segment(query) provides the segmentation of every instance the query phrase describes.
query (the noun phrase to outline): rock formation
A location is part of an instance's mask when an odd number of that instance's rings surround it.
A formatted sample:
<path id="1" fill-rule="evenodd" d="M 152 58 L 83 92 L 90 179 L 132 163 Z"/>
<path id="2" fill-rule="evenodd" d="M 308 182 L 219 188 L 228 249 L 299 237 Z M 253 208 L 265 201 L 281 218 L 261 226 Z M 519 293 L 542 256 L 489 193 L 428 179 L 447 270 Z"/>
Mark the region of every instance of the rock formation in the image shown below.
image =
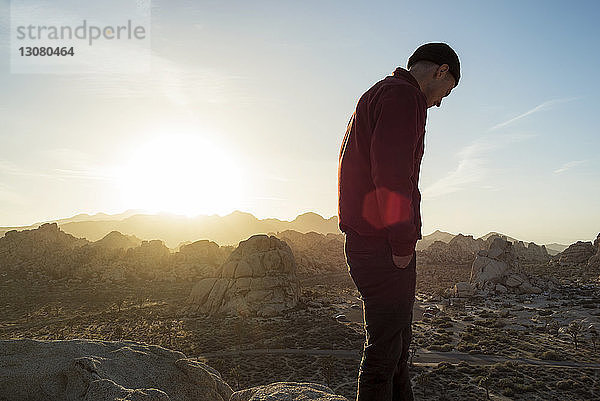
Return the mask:
<path id="1" fill-rule="evenodd" d="M 41 225 L 38 229 L 20 231 L 12 230 L 7 232 L 4 237 L 0 238 L 0 271 L 6 273 L 12 278 L 34 279 L 46 280 L 50 278 L 56 278 L 68 275 L 77 268 L 73 263 L 74 255 L 81 248 L 90 242 L 82 238 L 76 238 L 61 231 L 56 223 Z"/>
<path id="2" fill-rule="evenodd" d="M 344 251 L 344 235 L 329 233 L 326 235 L 314 232 L 302 233 L 292 230 L 285 231 L 276 233 L 275 236 L 285 241 L 290 247 L 292 251 L 298 267 L 298 273 L 310 275 L 339 271 L 347 271 L 347 266 Z"/>
<path id="3" fill-rule="evenodd" d="M 474 239 L 473 236 L 467 236 L 458 234 L 447 243 L 440 241 L 436 241 L 423 251 L 420 251 L 420 255 L 427 263 L 438 264 L 463 264 L 472 263 L 478 251 L 485 248 L 485 242 L 481 239 Z"/>
<path id="4" fill-rule="evenodd" d="M 189 311 L 193 313 L 222 314 L 246 316 L 274 316 L 287 309 L 295 307 L 298 301 L 299 293 L 299 283 L 296 273 L 297 267 L 291 250 L 287 243 L 275 237 L 262 234 L 252 236 L 246 240 L 241 242 L 221 267 L 217 277 L 203 279 L 194 286 L 188 299 Z"/>
<path id="5" fill-rule="evenodd" d="M 537 280 L 534 286 L 525 274 L 519 272 L 519 266 L 517 257 L 514 251 L 513 244 L 507 240 L 496 236 L 492 241 L 488 250 L 480 250 L 473 264 L 472 268 L 470 282 L 475 288 L 488 292 L 492 292 L 504 293 L 509 291 L 517 293 L 532 294 L 539 294 L 543 290 L 536 285 L 543 285 Z"/>
<path id="6" fill-rule="evenodd" d="M 532 242 L 526 245 L 521 241 L 515 241 L 513 244 L 513 250 L 516 257 L 520 263 L 545 264 L 551 259 L 546 248 L 543 244 L 540 246 Z"/>
<path id="7" fill-rule="evenodd" d="M 575 243 L 570 245 L 569 247 L 559 254 L 555 256 L 555 259 L 560 266 L 573 266 L 586 265 L 591 257 L 595 254 L 598 249 L 596 245 L 596 247 L 589 241 L 585 242 L 583 241 L 579 241 Z"/>
<path id="8" fill-rule="evenodd" d="M 200 240 L 192 243 L 182 245 L 179 251 L 171 255 L 171 270 L 172 276 L 176 278 L 187 279 L 202 277 L 211 277 L 217 274 L 218 269 L 231 253 L 230 247 L 222 247 L 213 241 L 205 240 Z"/>
<path id="9" fill-rule="evenodd" d="M 173 253 L 159 240 L 143 241 L 133 236 L 127 236 L 115 231 L 110 233 L 100 240 L 92 243 L 82 238 L 76 238 L 62 231 L 56 223 L 43 225 L 36 229 L 20 231 L 12 230 L 0 239 L 0 271 L 10 280 L 22 280 L 33 285 L 53 284 L 57 281 L 66 284 L 76 285 L 84 282 L 90 285 L 114 284 L 140 280 L 175 281 L 179 280 L 194 281 L 202 277 L 214 276 L 216 271 L 232 251 L 227 247 L 221 247 L 213 242 L 202 240 L 181 247 L 180 252 Z"/>
<path id="10" fill-rule="evenodd" d="M 183 353 L 156 346 L 126 341 L 120 342 L 81 340 L 57 341 L 40 341 L 26 339 L 0 341 L 0 395 L 10 395 L 10 400 L 16 400 L 70 400 L 105 401 L 111 400 L 162 401 L 174 400 L 227 401 L 233 392 L 217 371 L 202 362 L 186 358 Z"/>
<path id="11" fill-rule="evenodd" d="M 588 266 L 592 268 L 600 268 L 600 232 L 597 237 L 594 241 L 593 245 L 595 249 L 595 255 L 591 257 L 588 261 Z"/>

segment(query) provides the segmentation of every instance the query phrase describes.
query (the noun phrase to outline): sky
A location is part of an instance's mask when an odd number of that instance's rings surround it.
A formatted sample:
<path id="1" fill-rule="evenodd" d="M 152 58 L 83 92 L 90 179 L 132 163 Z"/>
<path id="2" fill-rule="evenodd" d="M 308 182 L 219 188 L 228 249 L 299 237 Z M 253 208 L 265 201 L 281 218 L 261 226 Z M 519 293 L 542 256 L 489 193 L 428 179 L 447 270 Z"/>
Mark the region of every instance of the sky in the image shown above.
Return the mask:
<path id="1" fill-rule="evenodd" d="M 600 135 L 597 120 L 600 56 L 598 49 L 600 3 L 552 1 L 357 2 L 346 1 L 151 1 L 151 70 L 143 72 L 114 73 L 22 74 L 10 72 L 10 2 L 0 1 L 0 226 L 19 226 L 86 213 L 119 213 L 130 208 L 193 215 L 227 214 L 238 209 L 262 218 L 291 219 L 310 210 L 327 218 L 337 215 L 337 169 L 339 149 L 346 125 L 362 93 L 406 61 L 416 47 L 426 42 L 444 41 L 457 51 L 462 65 L 460 83 L 438 108 L 429 108 L 420 181 L 423 236 L 437 229 L 479 237 L 492 230 L 534 243 L 592 241 L 600 230 Z"/>

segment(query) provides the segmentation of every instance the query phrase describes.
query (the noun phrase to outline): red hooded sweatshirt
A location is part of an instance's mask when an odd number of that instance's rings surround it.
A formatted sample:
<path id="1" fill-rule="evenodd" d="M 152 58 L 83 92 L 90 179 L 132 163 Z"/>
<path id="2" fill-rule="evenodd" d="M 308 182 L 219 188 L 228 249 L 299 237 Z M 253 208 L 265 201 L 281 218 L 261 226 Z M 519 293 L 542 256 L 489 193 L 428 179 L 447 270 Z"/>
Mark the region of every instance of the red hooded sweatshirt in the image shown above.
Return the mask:
<path id="1" fill-rule="evenodd" d="M 418 187 L 420 167 L 424 149 L 424 139 L 427 110 L 426 96 L 421 92 L 418 82 L 407 70 L 399 67 L 389 76 L 373 85 L 359 100 L 349 123 L 340 149 L 338 171 L 338 207 L 339 229 L 345 232 L 350 229 L 362 235 L 387 238 L 394 255 L 404 256 L 413 254 L 417 240 L 421 238 L 420 193 Z"/>

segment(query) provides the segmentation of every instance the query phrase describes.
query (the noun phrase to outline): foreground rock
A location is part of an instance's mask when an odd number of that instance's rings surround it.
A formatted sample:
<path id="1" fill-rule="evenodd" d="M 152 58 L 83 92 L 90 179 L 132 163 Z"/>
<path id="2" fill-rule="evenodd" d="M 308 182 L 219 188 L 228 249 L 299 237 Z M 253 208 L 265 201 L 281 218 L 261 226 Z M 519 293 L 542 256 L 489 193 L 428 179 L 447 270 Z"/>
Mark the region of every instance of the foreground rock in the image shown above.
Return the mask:
<path id="1" fill-rule="evenodd" d="M 82 340 L 56 341 L 27 340 L 0 341 L 0 399 L 21 400 L 79 400 L 94 401 L 115 400 L 166 401 L 170 400 L 227 401 L 233 392 L 217 371 L 205 364 L 187 358 L 184 354 L 157 346 L 138 343 Z"/>
<path id="2" fill-rule="evenodd" d="M 235 392 L 231 397 L 229 401 L 302 401 L 306 400 L 323 401 L 349 401 L 345 397 L 334 394 L 331 389 L 323 385 L 312 383 L 280 382 L 267 385 L 255 387 Z"/>
<path id="3" fill-rule="evenodd" d="M 299 281 L 296 275 L 297 267 L 291 250 L 287 243 L 273 236 L 261 235 L 255 235 L 241 242 L 221 267 L 217 277 L 203 279 L 194 286 L 188 299 L 189 306 L 188 311 L 192 313 L 221 314 L 244 316 L 274 316 L 297 305 L 299 294 Z"/>

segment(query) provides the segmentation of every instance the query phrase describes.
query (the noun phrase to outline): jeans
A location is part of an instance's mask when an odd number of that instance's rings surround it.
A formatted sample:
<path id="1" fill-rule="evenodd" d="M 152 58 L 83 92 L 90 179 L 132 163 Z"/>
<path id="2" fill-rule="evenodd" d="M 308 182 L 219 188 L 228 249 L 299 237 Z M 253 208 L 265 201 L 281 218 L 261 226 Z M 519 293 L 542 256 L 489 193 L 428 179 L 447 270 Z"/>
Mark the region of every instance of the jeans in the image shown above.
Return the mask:
<path id="1" fill-rule="evenodd" d="M 345 253 L 350 275 L 361 295 L 364 314 L 365 340 L 358 376 L 358 387 L 356 401 L 401 401 L 414 399 L 408 371 L 409 348 L 412 336 L 412 312 L 415 296 L 416 272 L 416 253 L 405 270 L 398 268 L 393 264 L 391 248 L 385 238 L 362 236 L 348 230 L 345 239 Z"/>

